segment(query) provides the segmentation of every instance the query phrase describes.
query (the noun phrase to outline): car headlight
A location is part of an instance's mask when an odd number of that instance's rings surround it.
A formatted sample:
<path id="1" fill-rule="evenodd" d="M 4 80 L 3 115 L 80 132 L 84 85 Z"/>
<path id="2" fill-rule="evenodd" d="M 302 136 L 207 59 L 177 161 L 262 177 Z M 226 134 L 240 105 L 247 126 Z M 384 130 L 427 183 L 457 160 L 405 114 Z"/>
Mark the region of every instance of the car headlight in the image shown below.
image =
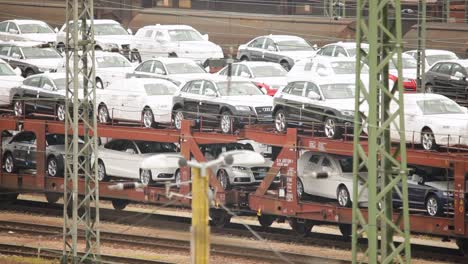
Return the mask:
<path id="1" fill-rule="evenodd" d="M 453 197 L 453 192 L 444 191 L 443 193 L 442 191 L 443 196 Z"/>
<path id="2" fill-rule="evenodd" d="M 249 106 L 248 106 L 238 105 L 240 106 L 235 106 L 236 110 L 241 111 L 249 111 L 251 110 Z"/>
<path id="3" fill-rule="evenodd" d="M 342 111 L 340 111 L 342 115 L 347 116 L 354 116 L 354 111 L 346 110 Z"/>

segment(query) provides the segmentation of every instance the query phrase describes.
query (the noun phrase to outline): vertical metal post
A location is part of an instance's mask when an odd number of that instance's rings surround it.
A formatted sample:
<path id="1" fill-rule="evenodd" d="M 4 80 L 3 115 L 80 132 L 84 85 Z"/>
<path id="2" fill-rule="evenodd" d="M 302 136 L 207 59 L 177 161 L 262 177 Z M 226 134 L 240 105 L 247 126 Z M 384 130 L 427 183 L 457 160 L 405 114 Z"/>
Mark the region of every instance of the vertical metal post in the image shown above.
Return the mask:
<path id="1" fill-rule="evenodd" d="M 468 1 L 465 1 L 464 10 L 464 22 L 468 24 Z"/>
<path id="2" fill-rule="evenodd" d="M 208 177 L 206 174 L 206 168 L 192 168 L 192 231 L 191 229 L 192 237 L 191 241 L 192 261 L 193 264 L 205 264 L 209 263 L 209 252 L 210 248 L 209 235 L 210 232 L 209 227 L 209 214 L 208 185 Z"/>
<path id="3" fill-rule="evenodd" d="M 64 245 L 63 250 L 62 263 L 75 263 L 90 262 L 95 263 L 100 261 L 99 214 L 99 198 L 97 174 L 97 122 L 94 110 L 96 89 L 95 80 L 94 49 L 93 0 L 66 0 L 66 13 L 67 28 L 65 48 L 66 63 L 66 78 L 67 82 L 66 97 L 65 143 L 66 147 L 65 152 L 64 199 L 64 220 L 63 237 Z M 85 234 L 85 249 L 83 255 L 78 256 L 78 226 L 83 227 Z M 84 196 L 79 197 L 79 176 L 84 177 Z M 80 140 L 80 129 L 82 129 L 82 137 Z"/>
<path id="4" fill-rule="evenodd" d="M 364 250 L 364 260 L 369 263 L 410 263 L 409 219 L 408 204 L 406 150 L 404 118 L 402 75 L 402 60 L 401 55 L 402 47 L 401 6 L 399 0 L 358 0 L 356 40 L 358 49 L 356 61 L 356 82 L 354 142 L 353 177 L 353 201 L 359 201 L 367 196 L 368 204 L 367 210 L 361 210 L 357 202 L 353 202 L 352 255 L 353 263 L 359 262 L 358 255 L 358 238 L 365 233 L 368 240 L 367 249 Z M 403 207 L 401 214 L 397 219 L 393 219 L 392 194 L 395 190 L 402 197 Z M 388 68 L 392 59 L 398 70 L 398 80 L 393 87 L 389 87 Z M 363 61 L 367 62 L 369 67 L 369 80 L 367 88 L 361 81 L 361 69 Z M 400 142 L 396 149 L 391 148 L 390 130 L 399 134 Z M 368 150 L 366 154 L 359 137 L 365 130 L 368 135 L 367 144 Z M 403 237 L 403 241 L 399 246 L 395 245 L 393 239 L 394 234 Z M 367 55 L 360 47 L 366 40 L 369 44 L 369 51 Z M 369 174 L 363 178 L 359 172 L 366 168 Z M 364 10 L 368 10 L 366 20 Z M 379 237 L 381 241 L 380 249 L 378 245 Z M 359 111 L 368 108 L 366 112 Z M 396 105 L 390 109 L 391 104 Z"/>
<path id="5" fill-rule="evenodd" d="M 444 10 L 442 11 L 446 14 L 444 14 L 445 16 L 445 20 L 448 24 L 450 21 L 450 13 L 451 9 L 450 11 L 451 1 L 449 0 L 445 0 L 443 1 L 444 5 Z"/>
<path id="6" fill-rule="evenodd" d="M 417 92 L 425 92 L 425 64 L 426 58 L 425 54 L 426 38 L 426 0 L 418 0 L 418 37 L 417 60 Z"/>
<path id="7" fill-rule="evenodd" d="M 345 0 L 326 0 L 328 1 L 324 1 L 325 5 L 324 10 L 325 8 L 324 14 L 334 19 L 336 19 L 341 18 L 345 16 Z"/>

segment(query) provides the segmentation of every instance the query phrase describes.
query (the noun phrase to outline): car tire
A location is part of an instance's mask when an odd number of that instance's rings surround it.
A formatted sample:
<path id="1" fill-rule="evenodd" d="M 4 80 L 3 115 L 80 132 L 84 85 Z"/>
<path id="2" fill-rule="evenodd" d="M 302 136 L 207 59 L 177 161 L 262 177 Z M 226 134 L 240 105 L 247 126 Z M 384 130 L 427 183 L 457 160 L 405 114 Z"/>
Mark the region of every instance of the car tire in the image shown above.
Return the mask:
<path id="1" fill-rule="evenodd" d="M 248 61 L 251 60 L 247 57 L 249 56 L 244 55 L 239 59 L 242 61 Z"/>
<path id="2" fill-rule="evenodd" d="M 175 173 L 174 177 L 175 179 L 174 178 L 176 188 L 180 188 L 181 186 L 181 175 L 180 170 L 177 170 Z"/>
<path id="3" fill-rule="evenodd" d="M 433 216 L 442 216 L 443 214 L 443 209 L 441 206 L 441 205 L 440 201 L 436 195 L 432 194 L 431 194 L 426 198 L 425 205 L 426 211 L 428 215 Z"/>
<path id="4" fill-rule="evenodd" d="M 434 134 L 431 129 L 427 128 L 424 128 L 421 133 L 421 145 L 423 148 L 423 149 L 428 151 L 435 150 L 437 149 L 437 145 L 435 139 Z"/>
<path id="5" fill-rule="evenodd" d="M 33 70 L 31 69 L 26 69 L 25 74 L 25 78 L 29 77 L 30 76 L 35 74 Z"/>
<path id="6" fill-rule="evenodd" d="M 270 227 L 277 218 L 277 217 L 273 215 L 263 214 L 262 214 L 257 216 L 259 223 L 263 228 L 267 228 Z"/>
<path id="7" fill-rule="evenodd" d="M 352 203 L 351 204 L 351 199 L 350 194 L 348 190 L 345 185 L 340 185 L 337 190 L 337 199 L 339 206 L 344 207 L 351 207 Z"/>
<path id="8" fill-rule="evenodd" d="M 296 182 L 297 188 L 296 186 L 297 192 L 297 196 L 298 200 L 301 200 L 304 195 L 304 186 L 300 178 L 298 177 L 296 177 Z"/>
<path id="9" fill-rule="evenodd" d="M 7 173 L 16 173 L 18 170 L 15 164 L 14 159 L 11 153 L 7 153 L 5 156 L 4 161 L 4 168 Z"/>
<path id="10" fill-rule="evenodd" d="M 284 110 L 280 109 L 281 110 L 276 111 L 275 115 L 274 119 L 275 117 L 274 123 L 275 121 L 275 129 L 280 133 L 286 133 L 288 125 L 287 124 L 286 114 Z"/>
<path id="11" fill-rule="evenodd" d="M 290 62 L 285 61 L 281 61 L 280 64 L 286 71 L 289 71 L 291 68 L 290 64 L 288 63 Z"/>
<path id="12" fill-rule="evenodd" d="M 178 108 L 173 111 L 173 118 L 174 126 L 177 130 L 181 130 L 182 126 L 182 120 L 184 120 L 184 114 L 182 110 L 182 108 Z"/>
<path id="13" fill-rule="evenodd" d="M 13 100 L 13 110 L 15 117 L 19 117 L 18 118 L 26 116 L 26 111 L 23 100 L 20 98 L 18 97 Z"/>
<path id="14" fill-rule="evenodd" d="M 145 128 L 153 128 L 157 127 L 155 122 L 154 121 L 154 116 L 152 111 L 150 108 L 146 107 L 142 112 L 142 116 L 143 124 Z"/>
<path id="15" fill-rule="evenodd" d="M 59 104 L 58 106 L 57 104 L 56 111 L 56 116 L 57 120 L 62 121 L 60 122 L 64 122 L 66 117 L 66 112 L 65 105 L 63 104 Z"/>
<path id="16" fill-rule="evenodd" d="M 108 181 L 108 177 L 107 175 L 105 166 L 102 160 L 99 159 L 98 162 L 98 171 L 97 176 L 98 174 L 98 180 L 99 182 L 103 182 Z"/>
<path id="17" fill-rule="evenodd" d="M 110 123 L 111 119 L 109 115 L 109 112 L 107 107 L 105 107 L 107 106 L 103 104 L 98 107 L 98 119 L 99 123 L 103 124 L 107 124 Z"/>
<path id="18" fill-rule="evenodd" d="M 60 177 L 64 174 L 63 173 L 59 167 L 59 164 L 57 158 L 53 156 L 52 156 L 47 159 L 47 172 L 48 176 L 55 177 Z"/>
<path id="19" fill-rule="evenodd" d="M 96 89 L 104 89 L 104 85 L 101 79 L 100 78 L 96 78 Z"/>
<path id="20" fill-rule="evenodd" d="M 223 111 L 220 116 L 220 120 L 219 123 L 220 129 L 223 134 L 228 134 L 234 132 L 236 127 L 235 122 L 235 120 L 231 112 L 229 111 Z"/>
<path id="21" fill-rule="evenodd" d="M 149 185 L 153 182 L 152 177 L 151 171 L 146 169 L 140 169 L 140 182 L 145 185 Z"/>
<path id="22" fill-rule="evenodd" d="M 334 117 L 328 116 L 330 117 L 326 117 L 324 121 L 324 132 L 326 137 L 330 139 L 338 139 L 342 137 L 342 131 L 341 127 L 339 127 L 337 123 L 337 119 Z"/>
<path id="23" fill-rule="evenodd" d="M 217 178 L 221 185 L 225 190 L 227 190 L 231 189 L 231 185 L 230 183 L 229 176 L 226 170 L 222 169 L 220 170 L 219 170 L 217 174 Z"/>

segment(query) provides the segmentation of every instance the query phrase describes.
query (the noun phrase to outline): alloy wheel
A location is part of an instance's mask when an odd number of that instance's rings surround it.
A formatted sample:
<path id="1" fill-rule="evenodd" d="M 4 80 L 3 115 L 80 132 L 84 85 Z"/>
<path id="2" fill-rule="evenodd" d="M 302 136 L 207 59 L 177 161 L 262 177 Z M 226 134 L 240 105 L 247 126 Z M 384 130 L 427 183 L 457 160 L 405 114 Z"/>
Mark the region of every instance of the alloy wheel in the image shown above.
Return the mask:
<path id="1" fill-rule="evenodd" d="M 228 113 L 223 113 L 221 117 L 220 126 L 221 127 L 221 131 L 226 134 L 230 132 L 231 132 L 231 124 L 232 120 L 231 119 L 231 115 Z"/>
<path id="2" fill-rule="evenodd" d="M 102 162 L 98 162 L 98 181 L 104 181 L 104 180 L 106 177 L 105 167 L 103 163 Z"/>
<path id="3" fill-rule="evenodd" d="M 100 123 L 108 123 L 109 119 L 109 114 L 108 110 L 106 106 L 100 106 L 98 110 L 98 118 Z"/>
<path id="4" fill-rule="evenodd" d="M 346 187 L 340 187 L 338 191 L 338 201 L 339 205 L 343 207 L 347 207 L 349 204 L 350 199 L 348 189 L 347 191 Z"/>
<path id="5" fill-rule="evenodd" d="M 336 134 L 336 121 L 332 118 L 327 118 L 325 122 L 324 130 L 327 137 L 330 138 L 334 138 Z"/>
<path id="6" fill-rule="evenodd" d="M 304 189 L 302 181 L 298 178 L 297 179 L 297 193 L 298 199 L 301 199 L 304 193 Z"/>
<path id="7" fill-rule="evenodd" d="M 227 189 L 229 184 L 229 182 L 227 174 L 225 170 L 220 170 L 218 174 L 218 179 L 221 185 L 224 189 Z"/>
<path id="8" fill-rule="evenodd" d="M 147 128 L 151 128 L 153 125 L 154 121 L 154 117 L 152 111 L 149 109 L 145 109 L 143 113 L 143 122 L 145 127 Z"/>
<path id="9" fill-rule="evenodd" d="M 180 188 L 181 186 L 181 175 L 179 169 L 175 174 L 175 183 L 177 188 Z"/>
<path id="10" fill-rule="evenodd" d="M 14 163 L 13 158 L 10 153 L 5 159 L 5 171 L 9 173 L 13 173 L 14 171 Z"/>
<path id="11" fill-rule="evenodd" d="M 427 150 L 433 150 L 435 146 L 435 140 L 434 135 L 431 130 L 424 130 L 421 135 L 421 143 L 424 149 Z"/>
<path id="12" fill-rule="evenodd" d="M 23 103 L 21 101 L 17 100 L 16 102 L 15 100 L 14 107 L 14 113 L 16 117 L 22 117 L 23 115 Z"/>
<path id="13" fill-rule="evenodd" d="M 431 216 L 434 216 L 438 214 L 438 203 L 437 199 L 433 196 L 430 196 L 427 201 L 426 204 L 427 213 Z"/>
<path id="14" fill-rule="evenodd" d="M 59 105 L 58 104 L 57 111 L 57 119 L 60 121 L 65 121 L 65 116 L 66 114 L 65 109 L 65 105 L 61 105 L 63 104 Z"/>
<path id="15" fill-rule="evenodd" d="M 176 110 L 176 112 L 174 118 L 174 125 L 176 129 L 180 130 L 182 125 L 182 120 L 184 119 L 184 115 L 182 111 L 180 110 Z"/>
<path id="16" fill-rule="evenodd" d="M 140 179 L 141 183 L 146 184 L 144 185 L 148 185 L 150 183 L 151 179 L 151 174 L 149 170 L 141 170 L 140 175 Z"/>
<path id="17" fill-rule="evenodd" d="M 57 174 L 57 169 L 58 171 L 57 165 L 57 161 L 53 158 L 49 159 L 49 160 L 47 168 L 49 176 L 55 177 Z"/>
<path id="18" fill-rule="evenodd" d="M 284 132 L 286 129 L 286 119 L 285 115 L 283 111 L 278 111 L 275 118 L 275 127 L 278 132 Z"/>

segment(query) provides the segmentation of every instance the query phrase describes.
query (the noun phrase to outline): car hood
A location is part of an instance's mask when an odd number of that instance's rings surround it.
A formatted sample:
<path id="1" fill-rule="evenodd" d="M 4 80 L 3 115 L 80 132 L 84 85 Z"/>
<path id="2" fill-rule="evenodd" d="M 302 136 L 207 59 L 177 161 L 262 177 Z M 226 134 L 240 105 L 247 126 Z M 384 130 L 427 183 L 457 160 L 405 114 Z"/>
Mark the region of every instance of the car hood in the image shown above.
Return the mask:
<path id="1" fill-rule="evenodd" d="M 46 43 L 55 43 L 57 40 L 56 34 L 54 33 L 40 33 L 42 34 L 36 33 L 31 33 L 29 34 L 24 34 L 20 35 L 26 40 L 35 41 Z"/>
<path id="2" fill-rule="evenodd" d="M 167 44 L 168 47 L 179 47 L 180 49 L 194 51 L 199 51 L 210 52 L 221 51 L 221 47 L 212 42 L 208 41 L 180 41 L 178 42 L 172 42 Z"/>
<path id="3" fill-rule="evenodd" d="M 425 182 L 424 185 L 432 187 L 438 190 L 445 191 L 453 191 L 454 189 L 454 182 L 452 181 L 433 181 L 429 182 Z M 465 189 L 468 189 L 468 182 L 466 182 L 465 185 Z"/>
<path id="4" fill-rule="evenodd" d="M 24 79 L 23 77 L 16 75 L 11 75 L 7 76 L 0 76 L 0 87 L 5 88 L 11 88 L 16 87 L 21 85 Z M 0 89 L 0 93 L 5 90 L 6 89 Z"/>
<path id="5" fill-rule="evenodd" d="M 133 35 L 106 35 L 104 36 L 100 35 L 96 35 L 95 38 L 96 42 L 105 43 L 110 43 L 119 45 L 119 48 L 121 48 L 121 45 L 130 45 L 133 39 Z"/>
<path id="6" fill-rule="evenodd" d="M 180 154 L 181 153 L 147 153 L 145 154 L 141 154 L 137 155 L 142 159 L 142 162 L 147 158 L 151 157 L 162 156 L 162 157 L 167 156 L 172 156 Z M 166 166 L 169 168 L 179 168 L 178 159 L 170 158 L 171 159 L 167 159 L 165 165 Z"/>
<path id="7" fill-rule="evenodd" d="M 62 64 L 63 58 L 43 58 L 39 59 L 27 59 L 27 62 L 38 67 L 42 68 L 57 69 Z"/>
<path id="8" fill-rule="evenodd" d="M 273 106 L 273 99 L 271 96 L 265 95 L 254 95 L 252 96 L 223 96 L 218 98 L 221 99 L 221 100 L 227 102 L 232 105 L 236 106 L 245 105 L 254 107 L 263 106 Z"/>
<path id="9" fill-rule="evenodd" d="M 289 57 L 295 60 L 295 61 L 298 60 L 310 57 L 313 57 L 316 53 L 316 51 L 314 50 L 301 50 L 297 51 L 282 51 L 277 53 L 277 54 L 282 56 Z"/>
<path id="10" fill-rule="evenodd" d="M 127 73 L 133 73 L 134 71 L 134 67 L 110 67 L 108 68 L 99 68 L 95 71 L 98 73 L 100 72 L 108 74 L 114 74 L 118 76 L 126 77 Z"/>
<path id="11" fill-rule="evenodd" d="M 402 72 L 404 78 L 412 79 L 416 79 L 417 75 L 417 73 L 416 69 L 403 69 Z M 395 69 L 391 69 L 390 68 L 389 73 L 395 76 L 398 76 L 398 71 Z"/>
<path id="12" fill-rule="evenodd" d="M 282 87 L 287 85 L 286 77 L 258 77 L 251 79 L 255 82 L 264 83 L 270 86 L 275 86 L 274 88 Z"/>

